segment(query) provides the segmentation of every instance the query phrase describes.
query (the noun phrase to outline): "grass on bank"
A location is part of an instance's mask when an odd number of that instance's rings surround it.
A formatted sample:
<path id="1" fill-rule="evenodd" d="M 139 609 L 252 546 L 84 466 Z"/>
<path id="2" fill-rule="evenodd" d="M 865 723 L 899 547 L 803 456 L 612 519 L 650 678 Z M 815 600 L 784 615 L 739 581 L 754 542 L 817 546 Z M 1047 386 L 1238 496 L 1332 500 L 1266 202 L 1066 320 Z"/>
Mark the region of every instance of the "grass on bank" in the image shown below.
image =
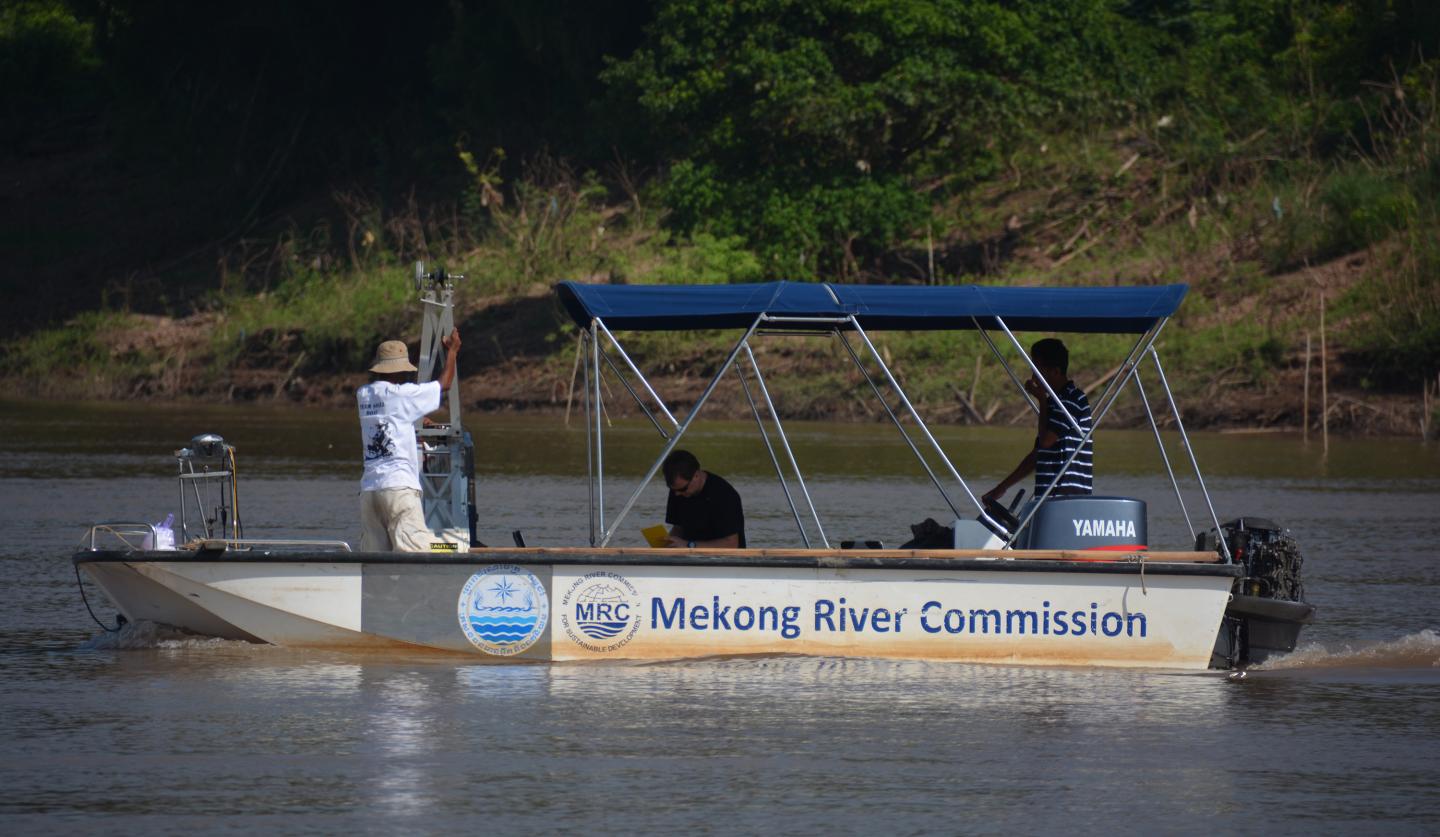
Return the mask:
<path id="1" fill-rule="evenodd" d="M 40 331 L 24 339 L 8 341 L 0 346 L 0 376 L 26 383 L 28 394 L 34 397 L 72 397 L 115 398 L 128 396 L 143 388 L 143 382 L 173 375 L 181 359 L 159 347 L 136 337 L 154 328 L 156 319 L 125 311 L 84 311 L 61 327 Z"/>

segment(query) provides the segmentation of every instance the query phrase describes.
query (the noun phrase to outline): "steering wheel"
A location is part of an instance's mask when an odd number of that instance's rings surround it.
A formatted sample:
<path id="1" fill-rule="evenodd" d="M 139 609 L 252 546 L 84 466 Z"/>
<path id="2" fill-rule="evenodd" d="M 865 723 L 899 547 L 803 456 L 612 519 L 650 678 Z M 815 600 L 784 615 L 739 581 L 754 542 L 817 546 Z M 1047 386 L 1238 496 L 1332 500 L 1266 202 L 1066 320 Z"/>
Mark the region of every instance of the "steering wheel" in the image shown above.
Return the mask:
<path id="1" fill-rule="evenodd" d="M 1010 506 L 1007 508 L 999 503 L 992 500 L 985 501 L 984 508 L 987 515 L 1007 529 L 1009 534 L 1014 534 L 1018 529 L 1021 522 L 1013 512 L 1023 497 L 1025 492 L 1022 488 L 1016 495 Z"/>

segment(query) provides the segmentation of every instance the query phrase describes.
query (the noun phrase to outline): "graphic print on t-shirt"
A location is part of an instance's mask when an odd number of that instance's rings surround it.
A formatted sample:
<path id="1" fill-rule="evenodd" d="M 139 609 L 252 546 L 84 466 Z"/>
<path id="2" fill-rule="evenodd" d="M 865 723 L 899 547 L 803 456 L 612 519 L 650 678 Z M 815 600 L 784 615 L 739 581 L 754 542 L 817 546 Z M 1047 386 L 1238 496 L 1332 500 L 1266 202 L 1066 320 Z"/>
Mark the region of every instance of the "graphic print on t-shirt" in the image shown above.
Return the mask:
<path id="1" fill-rule="evenodd" d="M 392 456 L 394 452 L 393 442 L 386 432 L 385 425 L 379 424 L 376 428 L 365 449 L 364 459 L 368 462 Z"/>
<path id="2" fill-rule="evenodd" d="M 360 387 L 356 391 L 360 423 L 360 436 L 364 468 L 361 483 L 361 491 L 401 488 L 420 490 L 420 469 L 415 424 L 426 414 L 440 408 L 441 392 L 438 382 L 396 384 L 377 380 Z"/>

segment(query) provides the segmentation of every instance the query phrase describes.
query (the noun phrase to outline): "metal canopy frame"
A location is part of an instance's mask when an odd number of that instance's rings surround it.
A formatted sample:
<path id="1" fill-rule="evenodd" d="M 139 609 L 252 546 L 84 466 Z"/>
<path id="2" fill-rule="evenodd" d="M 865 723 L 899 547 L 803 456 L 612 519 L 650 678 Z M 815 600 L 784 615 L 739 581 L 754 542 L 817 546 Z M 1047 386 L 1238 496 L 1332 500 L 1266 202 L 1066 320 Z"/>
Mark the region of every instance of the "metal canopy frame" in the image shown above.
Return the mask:
<path id="1" fill-rule="evenodd" d="M 581 333 L 584 377 L 587 468 L 590 502 L 590 545 L 607 547 L 665 460 L 687 432 L 725 376 L 733 367 L 805 547 L 831 546 L 750 342 L 754 337 L 776 335 L 833 336 L 845 350 L 948 507 L 958 518 L 965 516 L 872 373 L 849 336 L 853 332 L 898 402 L 898 408 L 911 417 L 923 441 L 943 463 L 944 470 L 978 511 L 978 518 L 1006 536 L 1005 547 L 1010 549 L 1020 535 L 1130 382 L 1134 381 L 1185 522 L 1193 538 L 1196 532 L 1164 443 L 1160 427 L 1140 377 L 1140 364 L 1149 356 L 1217 532 L 1220 523 L 1154 345 L 1170 317 L 1161 317 L 1136 341 L 1098 399 L 1088 429 L 1071 414 L 1043 377 L 1009 326 L 998 315 L 994 321 L 1074 429 L 1083 437 L 1080 445 L 1012 532 L 989 514 L 915 408 L 855 315 L 840 317 L 802 317 L 760 314 L 746 328 L 682 421 L 677 418 L 601 317 L 593 317 Z M 609 369 L 665 441 L 658 455 L 613 518 L 606 519 L 603 416 L 604 410 L 603 369 Z M 1037 416 L 1042 406 L 1029 397 L 1018 374 L 988 330 L 972 318 L 976 330 Z M 788 482 L 786 465 L 798 488 L 799 503 Z M 1221 538 L 1219 548 L 1227 561 L 1233 560 Z M 784 462 L 771 439 L 772 424 Z M 639 382 L 639 389 L 626 377 L 626 371 Z M 604 343 L 623 361 L 617 364 Z M 806 520 L 814 526 L 814 539 Z"/>

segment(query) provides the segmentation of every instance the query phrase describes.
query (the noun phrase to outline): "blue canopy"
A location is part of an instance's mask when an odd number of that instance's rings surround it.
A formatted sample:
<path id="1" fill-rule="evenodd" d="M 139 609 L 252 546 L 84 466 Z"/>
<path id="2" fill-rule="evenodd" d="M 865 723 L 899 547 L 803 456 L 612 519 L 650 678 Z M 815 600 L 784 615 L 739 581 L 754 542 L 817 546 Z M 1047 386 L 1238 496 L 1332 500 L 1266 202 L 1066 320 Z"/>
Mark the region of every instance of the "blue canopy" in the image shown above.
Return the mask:
<path id="1" fill-rule="evenodd" d="M 855 316 L 865 330 L 965 330 L 979 327 L 994 329 L 1001 318 L 1011 330 L 1090 333 L 1142 333 L 1177 309 L 1188 288 L 1184 284 L 1144 287 L 1035 287 L 847 285 L 827 283 L 778 282 L 722 285 L 595 285 L 566 281 L 555 287 L 560 300 L 579 327 L 588 328 L 593 317 L 601 319 L 611 330 L 672 330 L 748 328 L 759 315 L 828 319 Z M 787 322 L 777 328 L 827 330 L 834 324 Z"/>

